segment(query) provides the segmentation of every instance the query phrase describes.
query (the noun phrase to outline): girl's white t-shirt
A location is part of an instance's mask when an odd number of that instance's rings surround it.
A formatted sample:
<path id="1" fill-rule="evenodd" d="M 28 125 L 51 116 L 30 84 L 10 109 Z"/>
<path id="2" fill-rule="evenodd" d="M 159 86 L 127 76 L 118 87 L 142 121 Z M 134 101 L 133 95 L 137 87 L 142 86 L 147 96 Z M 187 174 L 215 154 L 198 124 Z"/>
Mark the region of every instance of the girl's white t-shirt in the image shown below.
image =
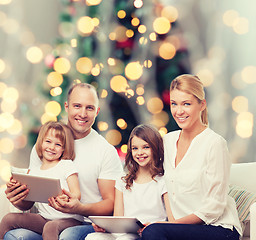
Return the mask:
<path id="1" fill-rule="evenodd" d="M 147 183 L 139 184 L 134 181 L 131 190 L 125 189 L 125 182 L 120 178 L 117 179 L 115 188 L 123 193 L 124 211 L 124 216 L 131 217 L 135 217 L 139 219 L 144 224 L 149 222 L 152 223 L 158 221 L 166 221 L 167 217 L 162 196 L 167 192 L 164 180 L 164 178 L 156 175 L 155 179 Z"/>
<path id="2" fill-rule="evenodd" d="M 69 160 L 60 160 L 58 164 L 55 166 L 51 168 L 45 170 L 41 170 L 40 167 L 41 166 L 33 167 L 28 174 L 38 176 L 55 178 L 60 179 L 61 187 L 63 189 L 69 190 L 67 179 L 70 175 L 75 174 L 78 172 L 75 167 L 73 161 Z M 52 219 L 70 218 L 74 218 L 80 221 L 83 221 L 83 217 L 79 215 L 63 213 L 54 209 L 46 203 L 37 203 L 38 210 L 40 215 L 47 219 L 54 220 Z"/>

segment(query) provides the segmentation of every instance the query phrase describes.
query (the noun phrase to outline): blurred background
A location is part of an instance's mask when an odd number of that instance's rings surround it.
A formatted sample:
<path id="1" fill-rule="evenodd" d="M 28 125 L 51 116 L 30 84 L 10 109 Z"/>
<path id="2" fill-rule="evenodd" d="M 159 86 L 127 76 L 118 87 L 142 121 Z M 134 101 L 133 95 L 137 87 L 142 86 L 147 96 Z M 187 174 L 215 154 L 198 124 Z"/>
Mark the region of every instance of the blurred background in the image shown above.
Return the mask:
<path id="1" fill-rule="evenodd" d="M 10 166 L 21 167 L 28 167 L 30 151 L 36 139 L 39 127 L 48 120 L 67 119 L 64 109 L 67 90 L 72 83 L 87 82 L 93 84 L 98 90 L 101 100 L 101 111 L 94 126 L 108 141 L 116 147 L 122 160 L 126 152 L 126 144 L 130 133 L 134 126 L 141 123 L 150 123 L 156 126 L 162 135 L 178 128 L 169 112 L 169 84 L 179 74 L 191 73 L 199 76 L 205 85 L 209 114 L 210 127 L 226 139 L 231 154 L 232 162 L 248 162 L 255 161 L 255 135 L 254 124 L 256 79 L 255 43 L 256 32 L 253 26 L 256 16 L 252 10 L 256 7 L 254 1 L 224 0 L 196 0 L 109 0 L 105 1 L 99 0 L 0 0 L 0 186 L 4 186 L 10 175 Z"/>

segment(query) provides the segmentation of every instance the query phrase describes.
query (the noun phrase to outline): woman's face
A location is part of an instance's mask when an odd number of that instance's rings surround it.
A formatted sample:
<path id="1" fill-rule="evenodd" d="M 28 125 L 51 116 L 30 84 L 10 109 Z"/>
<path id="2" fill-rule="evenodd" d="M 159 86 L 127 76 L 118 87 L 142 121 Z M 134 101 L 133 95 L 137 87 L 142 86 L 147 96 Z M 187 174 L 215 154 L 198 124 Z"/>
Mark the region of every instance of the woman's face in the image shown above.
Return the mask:
<path id="1" fill-rule="evenodd" d="M 205 109 L 206 105 L 206 101 L 204 100 L 199 103 L 196 97 L 192 95 L 182 91 L 175 89 L 170 92 L 170 107 L 173 118 L 181 129 L 191 130 L 195 129 L 195 127 L 203 125 L 201 121 L 201 112 Z"/>

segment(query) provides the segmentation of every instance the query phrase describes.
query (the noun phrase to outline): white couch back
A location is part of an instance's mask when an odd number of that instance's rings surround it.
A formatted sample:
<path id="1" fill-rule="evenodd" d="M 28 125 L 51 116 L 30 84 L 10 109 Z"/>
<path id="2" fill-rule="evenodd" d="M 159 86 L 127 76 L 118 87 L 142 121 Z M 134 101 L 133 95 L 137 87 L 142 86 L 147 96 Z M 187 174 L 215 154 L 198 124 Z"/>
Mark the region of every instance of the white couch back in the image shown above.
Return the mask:
<path id="1" fill-rule="evenodd" d="M 251 162 L 249 163 L 236 163 L 232 164 L 231 168 L 230 177 L 230 184 L 234 184 L 234 185 L 242 187 L 251 192 L 255 192 L 256 194 L 256 162 Z"/>

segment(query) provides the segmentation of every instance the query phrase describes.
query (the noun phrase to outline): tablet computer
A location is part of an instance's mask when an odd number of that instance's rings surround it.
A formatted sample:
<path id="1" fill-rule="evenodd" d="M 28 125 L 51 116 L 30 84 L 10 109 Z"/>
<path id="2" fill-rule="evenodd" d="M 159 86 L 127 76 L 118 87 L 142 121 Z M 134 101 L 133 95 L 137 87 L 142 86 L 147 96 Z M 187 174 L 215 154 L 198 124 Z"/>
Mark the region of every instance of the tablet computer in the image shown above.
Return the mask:
<path id="1" fill-rule="evenodd" d="M 115 216 L 89 216 L 88 218 L 93 222 L 100 227 L 104 229 L 108 232 L 113 233 L 137 233 L 138 230 L 144 226 L 138 219 L 133 217 Z"/>
<path id="2" fill-rule="evenodd" d="M 28 195 L 27 196 L 24 200 L 32 201 L 37 202 L 48 203 L 48 198 L 53 197 L 55 197 L 62 193 L 62 191 L 59 179 L 53 178 L 35 176 L 27 174 L 21 173 L 12 172 L 12 174 L 13 178 L 23 184 L 27 185 L 27 188 L 30 190 Z"/>

